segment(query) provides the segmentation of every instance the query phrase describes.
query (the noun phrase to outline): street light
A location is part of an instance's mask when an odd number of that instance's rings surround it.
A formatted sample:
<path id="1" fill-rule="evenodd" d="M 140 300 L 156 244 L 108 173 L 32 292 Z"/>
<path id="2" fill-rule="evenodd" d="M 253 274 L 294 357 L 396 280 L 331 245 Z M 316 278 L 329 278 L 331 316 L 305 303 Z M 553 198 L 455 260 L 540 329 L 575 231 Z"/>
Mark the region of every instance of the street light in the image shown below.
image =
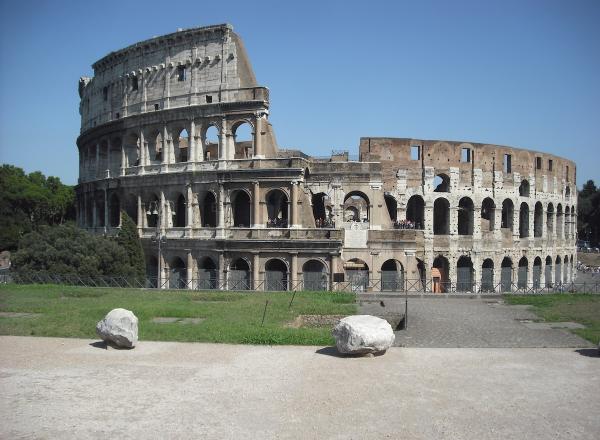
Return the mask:
<path id="1" fill-rule="evenodd" d="M 161 246 L 167 242 L 167 236 L 163 234 L 162 220 L 163 218 L 163 205 L 157 200 L 148 203 L 146 207 L 146 215 L 157 215 L 156 230 L 150 241 L 158 243 L 158 261 L 157 288 L 161 288 L 161 282 L 163 269 L 162 260 Z M 171 201 L 167 201 L 170 211 L 173 212 L 173 205 Z"/>

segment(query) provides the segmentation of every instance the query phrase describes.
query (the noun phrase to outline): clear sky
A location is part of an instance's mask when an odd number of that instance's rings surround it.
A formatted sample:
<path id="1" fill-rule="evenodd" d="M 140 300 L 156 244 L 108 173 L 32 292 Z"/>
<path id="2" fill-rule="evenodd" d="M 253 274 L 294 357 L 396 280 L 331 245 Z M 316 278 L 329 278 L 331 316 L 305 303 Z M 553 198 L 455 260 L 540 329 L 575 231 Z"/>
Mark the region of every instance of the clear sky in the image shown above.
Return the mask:
<path id="1" fill-rule="evenodd" d="M 311 155 L 326 155 L 333 149 L 347 149 L 356 154 L 360 136 L 383 136 L 487 142 L 544 151 L 573 159 L 577 164 L 578 186 L 590 178 L 600 183 L 600 0 L 404 1 L 242 1 L 196 0 L 115 2 L 0 0 L 0 161 L 57 176 L 70 185 L 76 182 L 78 170 L 76 142 L 79 126 L 77 83 L 81 75 L 92 75 L 91 64 L 108 53 L 147 38 L 187 28 L 228 22 L 244 40 L 259 83 L 271 89 L 271 119 L 281 148 L 299 148 Z"/>

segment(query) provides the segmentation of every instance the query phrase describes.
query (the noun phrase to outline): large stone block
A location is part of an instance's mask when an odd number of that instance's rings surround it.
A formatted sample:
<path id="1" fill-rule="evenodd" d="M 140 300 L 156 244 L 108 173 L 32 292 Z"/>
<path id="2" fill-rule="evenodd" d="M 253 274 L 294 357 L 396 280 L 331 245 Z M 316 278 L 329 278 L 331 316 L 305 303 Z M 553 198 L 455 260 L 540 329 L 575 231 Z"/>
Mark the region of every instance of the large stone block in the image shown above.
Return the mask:
<path id="1" fill-rule="evenodd" d="M 333 329 L 332 334 L 336 341 L 336 346 L 339 352 L 345 354 L 357 354 L 382 353 L 392 346 L 395 336 L 391 326 L 386 320 L 370 315 L 354 315 L 342 319 Z"/>
<path id="2" fill-rule="evenodd" d="M 104 341 L 115 344 L 117 346 L 127 348 L 134 348 L 138 341 L 138 319 L 131 311 L 120 308 L 111 310 L 104 319 L 98 322 L 96 328 L 97 333 Z"/>

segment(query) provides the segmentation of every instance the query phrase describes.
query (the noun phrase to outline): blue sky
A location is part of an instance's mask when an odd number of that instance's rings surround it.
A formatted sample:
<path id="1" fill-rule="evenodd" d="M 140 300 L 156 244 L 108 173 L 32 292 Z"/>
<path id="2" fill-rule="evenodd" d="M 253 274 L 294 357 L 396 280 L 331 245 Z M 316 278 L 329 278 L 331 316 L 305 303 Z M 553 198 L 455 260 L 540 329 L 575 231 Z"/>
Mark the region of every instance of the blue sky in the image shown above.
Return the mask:
<path id="1" fill-rule="evenodd" d="M 91 64 L 109 52 L 144 39 L 185 28 L 229 22 L 244 40 L 259 82 L 271 89 L 271 120 L 281 147 L 300 148 L 308 154 L 325 155 L 335 148 L 357 152 L 360 136 L 392 136 L 496 143 L 548 152 L 575 160 L 578 168 L 578 186 L 590 178 L 600 182 L 600 0 L 551 1 L 324 1 L 259 1 L 95 2 L 0 0 L 0 161 L 58 176 L 71 185 L 76 182 L 78 169 L 76 141 L 79 129 L 77 82 L 81 75 L 91 75 Z"/>

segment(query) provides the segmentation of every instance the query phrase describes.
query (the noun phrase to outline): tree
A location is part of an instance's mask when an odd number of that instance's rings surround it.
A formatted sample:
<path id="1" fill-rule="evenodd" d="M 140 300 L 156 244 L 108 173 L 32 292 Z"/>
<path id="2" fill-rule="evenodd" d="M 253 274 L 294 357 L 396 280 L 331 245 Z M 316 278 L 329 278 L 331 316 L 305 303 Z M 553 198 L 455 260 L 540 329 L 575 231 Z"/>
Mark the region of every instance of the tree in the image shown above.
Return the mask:
<path id="1" fill-rule="evenodd" d="M 142 277 L 145 275 L 145 263 L 142 245 L 138 235 L 137 226 L 125 211 L 121 211 L 121 228 L 116 239 L 116 243 L 126 252 L 128 259 L 128 263 L 132 270 L 132 275 Z"/>
<path id="2" fill-rule="evenodd" d="M 588 240 L 595 244 L 600 243 L 600 190 L 597 188 L 592 180 L 588 180 L 583 186 L 581 191 L 578 194 L 578 217 L 577 221 L 578 225 L 578 235 L 581 239 Z"/>
<path id="3" fill-rule="evenodd" d="M 13 257 L 12 261 L 14 269 L 21 274 L 34 273 L 57 275 L 74 275 L 90 277 L 109 276 L 135 278 L 144 274 L 139 272 L 139 266 L 133 266 L 130 262 L 130 257 L 125 248 L 121 247 L 115 239 L 93 235 L 72 225 L 61 225 L 57 226 L 41 226 L 35 231 L 30 232 L 24 235 L 19 244 L 19 248 Z"/>
<path id="4" fill-rule="evenodd" d="M 75 196 L 73 187 L 62 184 L 59 178 L 51 176 L 47 178 L 39 171 L 26 175 L 22 169 L 11 165 L 4 164 L 0 168 L 0 225 L 0 250 L 15 250 L 21 237 L 25 234 L 38 228 L 43 225 L 62 224 L 75 218 Z"/>

